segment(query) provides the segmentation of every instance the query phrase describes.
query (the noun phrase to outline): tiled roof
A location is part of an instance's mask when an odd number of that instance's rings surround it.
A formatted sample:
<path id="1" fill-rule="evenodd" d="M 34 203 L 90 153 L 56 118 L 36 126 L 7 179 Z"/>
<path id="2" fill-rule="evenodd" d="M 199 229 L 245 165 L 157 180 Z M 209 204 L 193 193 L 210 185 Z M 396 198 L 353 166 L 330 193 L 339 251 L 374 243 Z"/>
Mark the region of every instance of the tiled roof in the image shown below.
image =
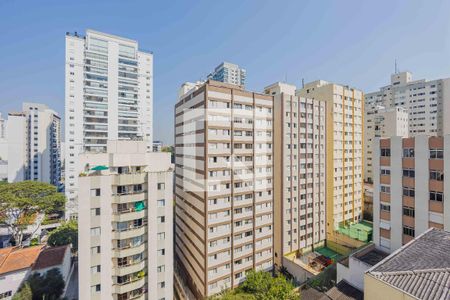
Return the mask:
<path id="1" fill-rule="evenodd" d="M 370 269 L 367 273 L 378 279 L 419 299 L 429 300 L 434 299 L 450 299 L 450 232 L 432 228 L 399 249 Z"/>
<path id="2" fill-rule="evenodd" d="M 33 265 L 33 270 L 36 270 L 43 269 L 59 265 L 61 265 L 63 262 L 66 251 L 68 251 L 69 246 L 60 246 L 58 247 L 53 247 L 44 249 L 40 254 L 34 266 Z"/>
<path id="3" fill-rule="evenodd" d="M 35 246 L 33 247 L 21 248 L 11 247 L 0 250 L 0 274 L 3 274 L 20 270 L 28 268 L 32 266 L 35 262 L 43 246 Z"/>
<path id="4" fill-rule="evenodd" d="M 336 286 L 327 291 L 325 295 L 320 298 L 320 300 L 330 300 L 328 299 L 335 300 L 363 300 L 364 296 L 364 293 L 351 285 L 344 280 L 341 280 Z"/>

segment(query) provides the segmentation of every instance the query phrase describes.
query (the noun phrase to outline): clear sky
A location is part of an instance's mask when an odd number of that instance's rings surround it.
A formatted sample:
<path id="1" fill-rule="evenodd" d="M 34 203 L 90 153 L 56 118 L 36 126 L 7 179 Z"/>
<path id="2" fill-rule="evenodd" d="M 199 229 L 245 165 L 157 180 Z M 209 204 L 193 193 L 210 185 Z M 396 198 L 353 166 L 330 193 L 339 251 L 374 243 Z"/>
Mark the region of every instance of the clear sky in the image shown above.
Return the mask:
<path id="1" fill-rule="evenodd" d="M 306 82 L 321 79 L 343 83 L 371 92 L 388 83 L 390 74 L 394 71 L 394 59 L 398 60 L 399 69 L 412 71 L 415 79 L 424 78 L 431 79 L 450 77 L 450 1 L 426 0 L 388 0 L 366 1 L 357 0 L 273 1 L 254 0 L 200 1 L 93 1 L 20 1 L 0 0 L 0 112 L 18 111 L 23 101 L 32 101 L 46 103 L 62 115 L 64 111 L 64 40 L 66 31 L 84 33 L 87 28 L 136 39 L 142 49 L 154 51 L 154 137 L 170 144 L 173 139 L 173 109 L 179 86 L 186 81 L 194 81 L 205 77 L 216 65 L 225 60 L 238 64 L 247 69 L 247 89 L 258 91 L 276 81 L 286 81 L 300 86 L 302 77 Z"/>

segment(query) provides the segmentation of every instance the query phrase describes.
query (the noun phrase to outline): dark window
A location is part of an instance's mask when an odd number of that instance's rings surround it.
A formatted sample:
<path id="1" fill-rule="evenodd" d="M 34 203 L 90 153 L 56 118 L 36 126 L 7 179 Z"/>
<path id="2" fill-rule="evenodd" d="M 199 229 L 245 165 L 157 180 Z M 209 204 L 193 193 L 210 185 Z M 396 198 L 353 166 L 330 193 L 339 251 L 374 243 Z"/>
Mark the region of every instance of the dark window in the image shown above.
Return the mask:
<path id="1" fill-rule="evenodd" d="M 403 196 L 415 197 L 415 190 L 413 188 L 403 187 Z"/>
<path id="2" fill-rule="evenodd" d="M 403 176 L 405 177 L 409 177 L 414 178 L 415 176 L 415 170 L 411 169 L 403 169 Z"/>
<path id="3" fill-rule="evenodd" d="M 406 235 L 414 237 L 415 236 L 415 232 L 414 228 L 407 226 L 403 226 L 403 234 Z"/>
<path id="4" fill-rule="evenodd" d="M 381 156 L 386 157 L 390 157 L 391 155 L 390 148 L 381 148 Z"/>
<path id="5" fill-rule="evenodd" d="M 414 157 L 414 148 L 406 148 L 404 149 L 403 150 L 403 157 Z"/>
<path id="6" fill-rule="evenodd" d="M 380 210 L 382 211 L 386 211 L 390 212 L 390 205 L 382 204 L 380 204 Z"/>
<path id="7" fill-rule="evenodd" d="M 444 201 L 444 197 L 442 192 L 430 191 L 430 200 L 433 201 L 443 202 Z"/>
<path id="8" fill-rule="evenodd" d="M 430 180 L 432 180 L 443 181 L 444 179 L 444 173 L 442 171 L 434 170 L 430 170 Z"/>
<path id="9" fill-rule="evenodd" d="M 415 212 L 414 208 L 405 206 L 403 208 L 403 215 L 413 217 L 415 217 Z"/>
<path id="10" fill-rule="evenodd" d="M 430 149 L 430 159 L 443 159 L 444 155 L 443 150 L 441 149 Z"/>

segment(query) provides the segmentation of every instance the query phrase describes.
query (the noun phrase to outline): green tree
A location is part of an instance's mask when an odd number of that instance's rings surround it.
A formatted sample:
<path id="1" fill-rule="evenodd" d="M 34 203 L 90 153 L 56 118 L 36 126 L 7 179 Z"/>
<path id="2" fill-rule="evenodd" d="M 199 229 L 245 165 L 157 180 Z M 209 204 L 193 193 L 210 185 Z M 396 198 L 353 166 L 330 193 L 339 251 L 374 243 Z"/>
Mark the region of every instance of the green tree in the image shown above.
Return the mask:
<path id="1" fill-rule="evenodd" d="M 56 300 L 60 299 L 62 294 L 64 290 L 65 284 L 63 277 L 58 269 L 54 268 L 45 273 L 45 275 L 40 275 L 39 273 L 35 273 L 29 276 L 29 277 L 19 290 L 18 294 L 27 293 L 24 295 L 29 295 L 28 288 L 31 292 L 32 296 L 27 298 L 17 298 L 20 299 L 25 299 L 40 300 L 44 299 L 49 300 Z"/>
<path id="2" fill-rule="evenodd" d="M 267 272 L 250 270 L 252 271 L 246 272 L 246 279 L 238 289 L 238 290 L 251 295 L 257 300 L 276 300 L 280 299 L 287 300 L 299 299 L 299 295 L 294 292 L 294 286 L 283 276 L 281 274 L 275 278 L 271 276 L 271 274 Z"/>
<path id="3" fill-rule="evenodd" d="M 30 286 L 28 282 L 26 282 L 20 289 L 17 293 L 15 293 L 12 299 L 13 300 L 27 300 L 32 299 L 32 291 Z"/>
<path id="4" fill-rule="evenodd" d="M 47 183 L 32 181 L 23 181 L 14 183 L 0 184 L 0 225 L 8 227 L 12 234 L 17 246 L 22 246 L 23 240 L 23 235 L 28 226 L 34 223 L 38 214 L 48 214 L 63 210 L 65 202 L 65 198 L 62 193 L 58 193 L 56 187 Z M 40 227 L 36 226 L 32 235 Z"/>
<path id="5" fill-rule="evenodd" d="M 294 286 L 289 281 L 288 282 L 284 276 L 279 276 L 275 278 L 273 278 L 272 283 L 267 293 L 267 298 L 262 298 L 265 299 L 276 300 L 280 299 L 289 300 L 299 299 L 299 297 L 294 291 Z"/>
<path id="6" fill-rule="evenodd" d="M 272 277 L 270 273 L 261 271 L 257 272 L 253 270 L 246 273 L 246 280 L 241 284 L 241 289 L 247 293 L 252 294 L 258 299 L 262 299 L 261 297 L 267 293 L 272 283 Z"/>
<path id="7" fill-rule="evenodd" d="M 78 232 L 77 223 L 75 220 L 71 220 L 66 222 L 51 232 L 50 233 L 47 241 L 48 245 L 53 246 L 72 245 L 72 251 L 77 253 L 78 245 Z"/>

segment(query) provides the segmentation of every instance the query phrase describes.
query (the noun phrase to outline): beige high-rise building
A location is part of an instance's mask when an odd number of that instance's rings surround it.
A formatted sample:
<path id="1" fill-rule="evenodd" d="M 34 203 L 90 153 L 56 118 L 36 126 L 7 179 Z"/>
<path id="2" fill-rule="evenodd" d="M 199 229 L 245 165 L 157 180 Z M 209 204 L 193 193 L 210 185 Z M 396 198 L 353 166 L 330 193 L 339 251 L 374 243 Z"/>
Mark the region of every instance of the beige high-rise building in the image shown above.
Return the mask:
<path id="1" fill-rule="evenodd" d="M 274 227 L 274 261 L 277 266 L 284 265 L 285 255 L 296 252 L 300 253 L 312 250 L 313 246 L 323 246 L 326 238 L 326 217 L 325 213 L 326 197 L 325 176 L 326 144 L 325 101 L 311 99 L 295 96 L 296 87 L 289 84 L 277 82 L 265 88 L 265 93 L 274 96 Z"/>
<path id="2" fill-rule="evenodd" d="M 405 108 L 399 107 L 386 108 L 382 106 L 377 106 L 376 108 L 365 112 L 364 125 L 364 158 L 365 162 L 364 175 L 365 182 L 373 182 L 372 170 L 373 166 L 372 167 L 373 144 L 376 137 L 392 137 L 397 136 L 404 137 L 408 137 L 408 114 Z"/>
<path id="3" fill-rule="evenodd" d="M 335 240 L 335 232 L 341 225 L 359 221 L 362 217 L 363 193 L 363 92 L 350 87 L 319 80 L 307 84 L 297 92 L 298 96 L 326 101 L 326 118 L 327 122 L 326 139 L 326 169 L 327 227 L 327 239 Z"/>
<path id="4" fill-rule="evenodd" d="M 79 299 L 110 299 L 114 300 L 145 299 L 173 300 L 173 212 L 173 168 L 169 153 L 147 153 L 147 141 L 108 141 L 106 153 L 86 153 L 79 156 L 80 169 L 78 201 L 79 273 Z"/>
<path id="5" fill-rule="evenodd" d="M 272 270 L 273 266 L 273 118 L 273 97 L 244 90 L 241 86 L 208 80 L 206 83 L 193 84 L 179 99 L 175 107 L 175 158 L 176 167 L 175 188 L 176 198 L 175 255 L 180 271 L 194 294 L 198 299 L 215 294 L 226 288 L 235 287 L 246 279 L 245 272 L 252 269 L 261 270 Z"/>

